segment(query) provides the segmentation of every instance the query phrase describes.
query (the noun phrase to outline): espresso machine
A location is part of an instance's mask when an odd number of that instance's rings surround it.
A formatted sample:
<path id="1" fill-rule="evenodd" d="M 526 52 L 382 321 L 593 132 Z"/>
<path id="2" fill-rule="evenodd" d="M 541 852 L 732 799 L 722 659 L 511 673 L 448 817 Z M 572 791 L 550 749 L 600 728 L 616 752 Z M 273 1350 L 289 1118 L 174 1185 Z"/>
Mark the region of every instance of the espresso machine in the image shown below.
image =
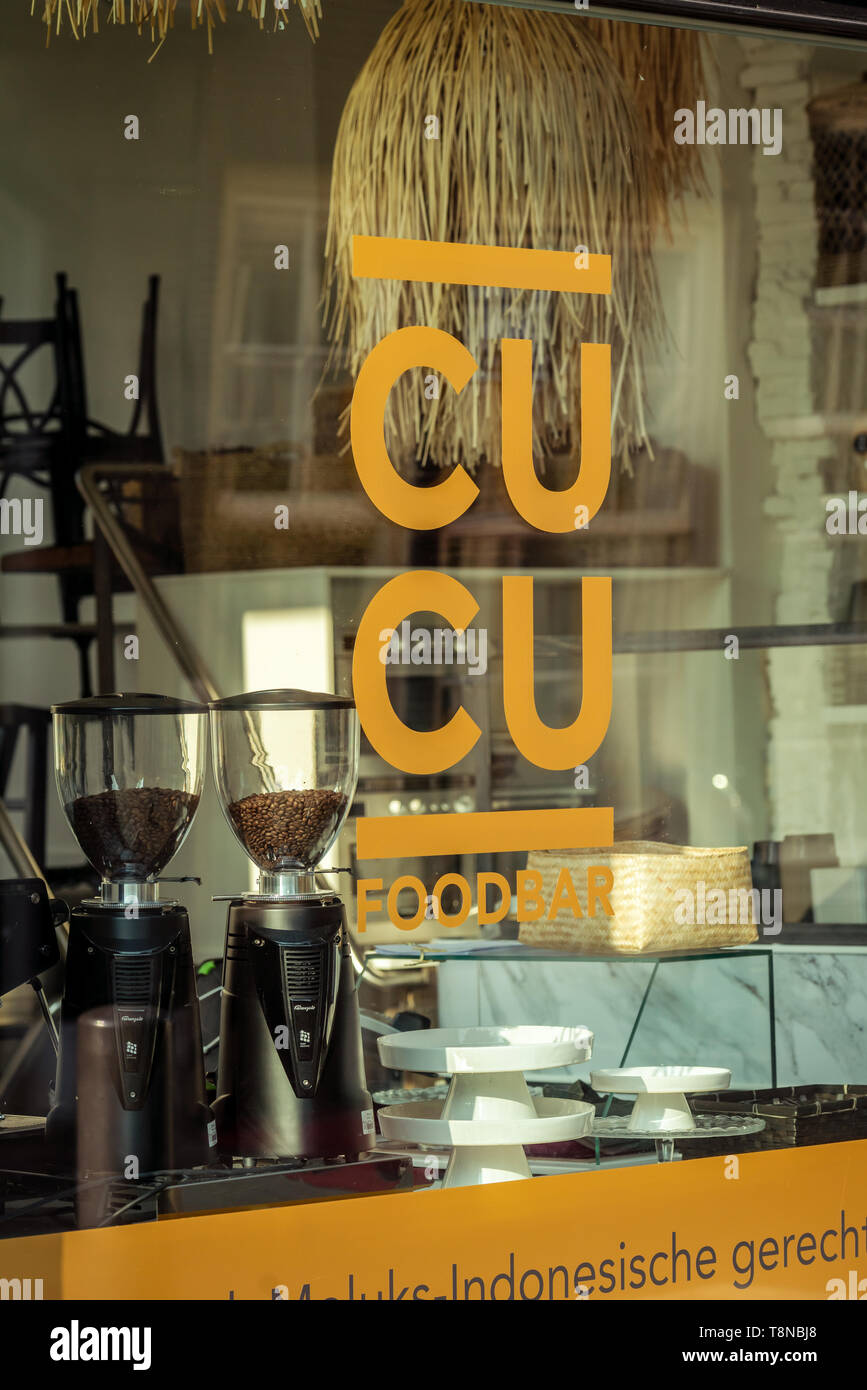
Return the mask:
<path id="1" fill-rule="evenodd" d="M 136 1177 L 141 1173 L 199 1167 L 215 1157 L 216 1131 L 206 1097 L 200 1024 L 188 915 L 177 901 L 160 901 L 160 877 L 187 834 L 200 799 L 206 757 L 207 707 L 157 695 L 119 694 L 84 699 L 53 707 L 56 782 L 66 816 L 82 850 L 101 879 L 98 896 L 80 903 L 70 914 L 56 1081 L 45 1135 L 56 1165 L 76 1169 L 80 1179 L 103 1175 Z"/>
<path id="2" fill-rule="evenodd" d="M 217 1096 L 214 1106 L 220 1154 L 251 1160 L 349 1157 L 375 1147 L 373 1106 L 365 1085 L 356 983 L 343 903 L 317 869 L 333 844 L 348 813 L 357 780 L 360 726 L 351 698 L 281 688 L 218 700 L 211 705 L 212 754 L 216 786 L 227 822 L 258 871 L 256 889 L 230 898 L 225 946 Z"/>

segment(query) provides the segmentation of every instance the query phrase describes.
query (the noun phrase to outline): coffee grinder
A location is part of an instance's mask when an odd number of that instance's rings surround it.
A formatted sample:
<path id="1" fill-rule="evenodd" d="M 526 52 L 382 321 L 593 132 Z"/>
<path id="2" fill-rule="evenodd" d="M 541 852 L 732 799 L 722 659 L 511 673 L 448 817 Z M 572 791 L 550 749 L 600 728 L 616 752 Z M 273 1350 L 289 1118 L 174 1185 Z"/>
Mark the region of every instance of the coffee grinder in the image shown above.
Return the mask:
<path id="1" fill-rule="evenodd" d="M 201 794 L 207 743 L 207 707 L 157 695 L 119 694 L 84 699 L 53 707 L 56 781 L 65 814 L 80 847 L 101 878 L 98 897 L 84 901 L 70 913 L 57 1075 L 45 1135 L 60 1166 L 76 1166 L 80 1177 L 182 1169 L 207 1163 L 217 1141 L 206 1095 L 200 1024 L 188 915 L 179 902 L 159 900 L 159 879 L 189 830 Z"/>
<path id="2" fill-rule="evenodd" d="M 211 707 L 212 752 L 216 786 L 229 825 L 258 870 L 257 889 L 229 899 L 222 996 L 217 1099 L 214 1106 L 220 1153 L 249 1159 L 326 1158 L 355 1155 L 374 1146 L 373 1108 L 365 1084 L 355 979 L 343 904 L 317 871 L 347 817 L 358 774 L 359 728 L 354 701 L 338 696 L 282 688 L 215 701 Z"/>

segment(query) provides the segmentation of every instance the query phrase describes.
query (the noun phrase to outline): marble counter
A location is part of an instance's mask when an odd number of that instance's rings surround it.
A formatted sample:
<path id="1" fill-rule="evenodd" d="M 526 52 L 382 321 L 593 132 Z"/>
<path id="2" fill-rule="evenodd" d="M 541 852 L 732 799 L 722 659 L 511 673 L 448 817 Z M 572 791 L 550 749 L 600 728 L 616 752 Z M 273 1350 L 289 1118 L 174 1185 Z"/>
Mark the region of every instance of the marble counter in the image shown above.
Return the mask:
<path id="1" fill-rule="evenodd" d="M 474 1023 L 587 1024 L 595 1033 L 593 1063 L 560 1075 L 588 1076 L 592 1065 L 619 1065 L 628 1047 L 628 1064 L 689 1063 L 730 1067 L 733 1087 L 758 1087 L 772 1084 L 768 964 L 765 947 L 729 958 L 661 962 L 652 980 L 654 965 L 641 960 L 524 962 L 498 960 L 446 962 L 439 966 L 439 1026 L 464 1026 Z M 778 1085 L 827 1082 L 867 1083 L 867 947 L 837 948 L 773 945 L 772 949 Z"/>

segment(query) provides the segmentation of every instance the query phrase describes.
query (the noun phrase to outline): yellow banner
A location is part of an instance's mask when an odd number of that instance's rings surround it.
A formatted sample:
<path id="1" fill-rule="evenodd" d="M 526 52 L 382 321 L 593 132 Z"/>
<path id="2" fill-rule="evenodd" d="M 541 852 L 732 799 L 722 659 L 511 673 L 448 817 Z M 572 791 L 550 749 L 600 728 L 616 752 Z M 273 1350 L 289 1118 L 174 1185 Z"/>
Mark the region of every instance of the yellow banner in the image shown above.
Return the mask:
<path id="1" fill-rule="evenodd" d="M 602 1300 L 867 1299 L 867 1140 L 840 1144 L 553 1177 L 474 1188 L 392 1194 L 167 1220 L 138 1226 L 0 1241 L 0 1279 L 42 1279 L 45 1299 L 332 1299 L 357 1301 L 570 1299 Z"/>

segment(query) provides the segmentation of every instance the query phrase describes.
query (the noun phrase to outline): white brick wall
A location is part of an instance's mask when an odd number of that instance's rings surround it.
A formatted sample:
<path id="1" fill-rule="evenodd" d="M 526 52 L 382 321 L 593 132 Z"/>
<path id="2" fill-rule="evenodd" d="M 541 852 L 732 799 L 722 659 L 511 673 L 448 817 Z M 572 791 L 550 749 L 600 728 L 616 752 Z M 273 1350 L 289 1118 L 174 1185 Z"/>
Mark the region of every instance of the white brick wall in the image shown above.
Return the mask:
<path id="1" fill-rule="evenodd" d="M 793 49 L 782 55 L 782 45 L 755 38 L 741 40 L 746 62 L 739 79 L 747 106 L 782 108 L 782 152 L 769 158 L 757 147 L 752 160 L 758 238 L 758 269 L 749 358 L 756 380 L 758 423 L 774 442 L 771 456 L 774 484 L 762 510 L 776 534 L 778 565 L 775 621 L 781 624 L 829 621 L 830 556 L 823 540 L 823 486 L 819 466 L 829 444 L 816 430 L 811 384 L 811 338 L 808 305 L 814 286 L 817 246 L 811 145 L 805 106 L 809 98 L 809 61 L 805 50 Z M 829 761 L 826 730 L 820 714 L 826 703 L 824 648 L 776 649 L 768 652 L 768 680 L 772 706 L 767 767 L 769 806 L 774 837 L 831 828 L 834 798 L 824 769 Z M 803 437 L 807 425 L 813 437 Z"/>

